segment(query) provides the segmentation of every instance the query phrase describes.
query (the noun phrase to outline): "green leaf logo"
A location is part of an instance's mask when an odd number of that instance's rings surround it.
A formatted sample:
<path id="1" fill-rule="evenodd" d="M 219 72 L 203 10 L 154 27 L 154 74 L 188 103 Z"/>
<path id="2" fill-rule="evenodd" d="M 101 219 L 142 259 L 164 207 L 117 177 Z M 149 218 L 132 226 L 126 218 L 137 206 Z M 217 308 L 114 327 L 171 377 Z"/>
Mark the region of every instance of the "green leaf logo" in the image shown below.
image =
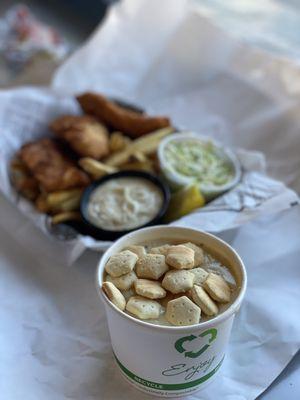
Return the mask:
<path id="1" fill-rule="evenodd" d="M 192 334 L 188 336 L 183 337 L 179 339 L 175 342 L 175 349 L 180 353 L 184 353 L 184 356 L 190 358 L 197 358 L 207 350 L 212 342 L 216 339 L 217 335 L 217 329 L 213 328 L 203 332 L 197 336 L 196 336 Z M 197 351 L 186 351 L 184 344 L 188 342 L 191 342 L 199 337 L 207 337 L 205 336 L 209 336 L 208 343 L 204 345 Z"/>

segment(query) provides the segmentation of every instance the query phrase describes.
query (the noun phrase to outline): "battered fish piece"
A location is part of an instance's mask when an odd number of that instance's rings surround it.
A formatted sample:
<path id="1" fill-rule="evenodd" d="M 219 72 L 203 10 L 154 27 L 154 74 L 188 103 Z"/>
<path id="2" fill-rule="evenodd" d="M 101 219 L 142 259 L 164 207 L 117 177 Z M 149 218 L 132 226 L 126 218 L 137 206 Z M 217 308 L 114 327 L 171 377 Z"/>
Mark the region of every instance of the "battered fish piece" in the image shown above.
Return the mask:
<path id="1" fill-rule="evenodd" d="M 101 95 L 89 92 L 77 96 L 77 100 L 84 112 L 99 118 L 99 120 L 113 129 L 118 130 L 122 132 L 130 137 L 135 138 L 154 131 L 158 129 L 170 126 L 170 120 L 166 117 L 154 117 L 132 111 L 120 106 Z"/>
<path id="2" fill-rule="evenodd" d="M 85 186 L 89 184 L 89 177 L 82 171 L 62 153 L 59 147 L 53 140 L 45 138 L 23 145 L 20 151 L 20 157 L 26 166 L 39 183 L 40 186 L 44 191 L 49 192 Z"/>
<path id="3" fill-rule="evenodd" d="M 90 157 L 96 159 L 101 159 L 109 154 L 109 141 L 107 129 L 93 117 L 87 116 L 64 115 L 56 119 L 51 123 L 50 127 L 55 134 L 62 139 L 67 142 L 74 151 L 81 156 L 86 157 Z"/>
<path id="4" fill-rule="evenodd" d="M 34 200 L 38 197 L 39 193 L 39 186 L 37 180 L 32 176 L 30 172 L 22 161 L 17 155 L 12 159 L 10 166 L 10 174 L 11 180 L 16 190 L 22 194 L 26 198 L 30 200 Z"/>
<path id="5" fill-rule="evenodd" d="M 55 133 L 59 133 L 70 129 L 74 127 L 79 121 L 82 122 L 87 122 L 87 123 L 94 120 L 92 117 L 88 116 L 68 115 L 64 115 L 57 118 L 51 122 L 50 127 Z"/>

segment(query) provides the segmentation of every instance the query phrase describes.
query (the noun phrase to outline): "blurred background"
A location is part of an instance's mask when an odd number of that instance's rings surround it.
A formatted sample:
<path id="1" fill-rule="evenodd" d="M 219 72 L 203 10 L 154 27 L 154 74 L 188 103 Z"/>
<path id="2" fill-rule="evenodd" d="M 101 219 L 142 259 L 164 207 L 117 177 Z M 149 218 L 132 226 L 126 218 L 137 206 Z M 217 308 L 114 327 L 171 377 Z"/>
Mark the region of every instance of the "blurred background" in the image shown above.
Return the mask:
<path id="1" fill-rule="evenodd" d="M 23 84 L 40 84 L 44 85 L 50 82 L 53 71 L 68 55 L 83 43 L 104 18 L 108 9 L 116 0 L 42 0 L 28 0 L 21 2 L 10 0 L 1 0 L 0 5 L 0 86 L 5 87 Z M 284 57 L 292 57 L 298 62 L 300 58 L 300 0 L 191 0 L 197 3 L 202 12 L 228 31 L 246 41 Z"/>
<path id="2" fill-rule="evenodd" d="M 10 0 L 1 0 L 0 5 L 0 87 L 16 86 L 22 84 L 33 84 L 44 85 L 49 83 L 54 69 L 73 51 L 82 44 L 104 17 L 108 7 L 114 0 L 66 0 L 62 1 L 56 0 L 29 0 L 22 2 Z"/>

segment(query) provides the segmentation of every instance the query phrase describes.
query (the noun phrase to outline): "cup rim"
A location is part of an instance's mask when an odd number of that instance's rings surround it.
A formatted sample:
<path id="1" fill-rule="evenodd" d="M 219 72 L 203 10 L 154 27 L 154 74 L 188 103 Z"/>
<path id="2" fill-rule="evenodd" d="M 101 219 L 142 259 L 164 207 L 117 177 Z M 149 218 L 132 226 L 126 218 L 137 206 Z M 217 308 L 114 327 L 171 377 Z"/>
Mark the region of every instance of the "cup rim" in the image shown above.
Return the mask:
<path id="1" fill-rule="evenodd" d="M 228 243 L 212 234 L 201 230 L 176 226 L 156 225 L 158 226 L 145 227 L 130 233 L 117 240 L 101 257 L 98 263 L 96 273 L 96 289 L 101 300 L 106 304 L 121 317 L 130 321 L 147 329 L 164 332 L 181 333 L 187 331 L 210 328 L 212 326 L 221 323 L 232 315 L 237 312 L 244 297 L 247 285 L 247 274 L 245 266 L 241 258 L 238 254 Z M 209 237 L 217 241 L 228 249 L 236 258 L 240 267 L 242 275 L 241 287 L 238 295 L 232 304 L 223 312 L 214 317 L 209 320 L 192 325 L 180 326 L 159 325 L 140 320 L 118 309 L 107 297 L 103 292 L 100 284 L 105 265 L 104 260 L 106 254 L 112 252 L 113 248 L 129 236 L 137 235 L 142 232 L 149 231 L 158 231 L 162 229 L 171 229 L 188 230 L 197 234 L 199 233 Z"/>

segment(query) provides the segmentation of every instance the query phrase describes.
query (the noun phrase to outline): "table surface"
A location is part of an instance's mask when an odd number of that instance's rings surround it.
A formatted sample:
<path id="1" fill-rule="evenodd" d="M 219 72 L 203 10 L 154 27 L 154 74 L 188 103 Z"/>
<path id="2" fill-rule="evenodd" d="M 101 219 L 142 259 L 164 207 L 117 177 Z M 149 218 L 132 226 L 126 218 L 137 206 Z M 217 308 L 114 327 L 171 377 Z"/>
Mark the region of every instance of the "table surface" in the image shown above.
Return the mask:
<path id="1" fill-rule="evenodd" d="M 259 46 L 282 55 L 296 59 L 300 58 L 300 32 L 298 28 L 300 20 L 300 4 L 297 0 L 279 1 L 263 1 L 254 3 L 253 1 L 227 2 L 220 0 L 202 0 L 198 0 L 204 13 L 211 16 L 226 29 Z M 38 1 L 26 1 L 44 21 L 52 24 L 63 34 L 73 47 L 78 46 L 93 29 L 93 24 L 87 21 L 83 22 L 78 19 L 76 24 L 70 22 L 77 17 L 73 15 L 69 20 L 64 18 L 59 9 L 51 10 L 51 12 Z M 298 400 L 300 396 L 300 351 L 281 374 L 273 383 L 258 399 L 265 400 L 280 400 L 287 396 L 289 400 Z M 0 231 L 0 241 L 6 244 L 5 249 L 14 249 L 14 239 L 6 236 L 5 232 Z M 0 13 L 15 1 L 3 0 L 0 6 Z M 250 28 L 255 24 L 255 29 Z"/>

